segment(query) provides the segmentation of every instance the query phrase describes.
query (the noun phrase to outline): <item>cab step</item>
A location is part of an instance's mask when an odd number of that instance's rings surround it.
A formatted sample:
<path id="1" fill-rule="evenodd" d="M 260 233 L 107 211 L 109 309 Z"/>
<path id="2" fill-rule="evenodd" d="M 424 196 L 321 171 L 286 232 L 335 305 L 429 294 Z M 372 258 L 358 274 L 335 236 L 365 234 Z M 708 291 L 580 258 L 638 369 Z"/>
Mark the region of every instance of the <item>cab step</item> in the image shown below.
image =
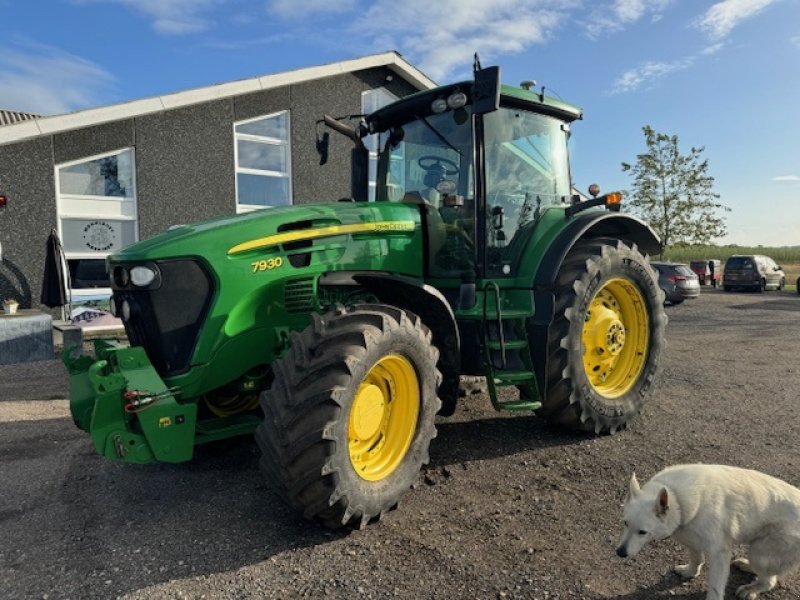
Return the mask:
<path id="1" fill-rule="evenodd" d="M 541 402 L 524 400 L 520 399 L 511 401 L 499 402 L 498 405 L 502 410 L 511 411 L 534 411 L 540 409 L 542 405 Z"/>

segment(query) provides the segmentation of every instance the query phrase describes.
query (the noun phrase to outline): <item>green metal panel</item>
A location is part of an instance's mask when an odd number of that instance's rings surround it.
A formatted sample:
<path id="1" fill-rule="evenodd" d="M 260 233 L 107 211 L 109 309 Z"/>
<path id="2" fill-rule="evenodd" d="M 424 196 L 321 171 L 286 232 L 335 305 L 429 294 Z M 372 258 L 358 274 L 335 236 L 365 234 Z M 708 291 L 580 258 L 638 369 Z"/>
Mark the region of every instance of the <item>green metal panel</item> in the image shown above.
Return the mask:
<path id="1" fill-rule="evenodd" d="M 166 378 L 166 385 L 180 387 L 187 398 L 197 396 L 227 383 L 258 365 L 268 365 L 286 349 L 281 333 L 304 328 L 312 311 L 319 308 L 316 297 L 316 278 L 324 272 L 361 270 L 390 272 L 420 278 L 422 273 L 422 236 L 418 206 L 400 203 L 333 203 L 268 209 L 181 227 L 129 247 L 108 259 L 111 264 L 193 257 L 203 261 L 215 279 L 217 288 L 209 314 L 201 330 L 188 373 Z M 231 252 L 236 246 L 280 235 L 290 236 L 293 241 Z M 313 237 L 316 231 L 339 227 L 357 229 L 353 232 Z M 291 256 L 308 253 L 307 265 L 301 260 L 294 267 Z M 305 300 L 299 292 L 310 286 L 311 292 Z M 310 244 L 306 247 L 293 249 L 292 242 Z"/>

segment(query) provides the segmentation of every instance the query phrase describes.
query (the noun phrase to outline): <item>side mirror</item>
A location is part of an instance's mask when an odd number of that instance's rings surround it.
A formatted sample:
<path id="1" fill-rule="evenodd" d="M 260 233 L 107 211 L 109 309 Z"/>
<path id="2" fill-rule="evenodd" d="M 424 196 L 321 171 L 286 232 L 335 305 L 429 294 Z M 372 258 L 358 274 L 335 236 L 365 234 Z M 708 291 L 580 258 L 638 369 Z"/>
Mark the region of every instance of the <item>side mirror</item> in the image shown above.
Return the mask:
<path id="1" fill-rule="evenodd" d="M 500 92 L 500 68 L 496 66 L 476 70 L 474 73 L 474 83 L 471 91 L 472 103 L 472 114 L 483 114 L 493 112 L 499 108 Z"/>

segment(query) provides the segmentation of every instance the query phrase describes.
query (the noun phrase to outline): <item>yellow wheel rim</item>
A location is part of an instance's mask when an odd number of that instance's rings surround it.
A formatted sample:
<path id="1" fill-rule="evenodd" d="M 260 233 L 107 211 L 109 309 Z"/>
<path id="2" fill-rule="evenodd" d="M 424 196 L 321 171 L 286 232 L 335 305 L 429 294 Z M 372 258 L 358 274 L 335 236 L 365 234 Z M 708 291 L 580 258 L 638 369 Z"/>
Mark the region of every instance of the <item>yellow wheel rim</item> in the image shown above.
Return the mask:
<path id="1" fill-rule="evenodd" d="M 597 393 L 608 398 L 617 398 L 629 391 L 640 375 L 646 362 L 649 339 L 649 318 L 642 292 L 634 283 L 626 279 L 616 278 L 608 281 L 598 291 L 590 303 L 583 328 L 582 339 L 584 351 L 583 362 L 587 378 Z"/>
<path id="2" fill-rule="evenodd" d="M 415 369 L 409 360 L 399 355 L 388 355 L 377 362 L 369 371 L 356 392 L 350 412 L 348 434 L 348 446 L 351 463 L 360 477 L 368 481 L 378 481 L 387 477 L 400 465 L 408 450 L 414 437 L 420 405 L 420 394 L 418 378 Z"/>

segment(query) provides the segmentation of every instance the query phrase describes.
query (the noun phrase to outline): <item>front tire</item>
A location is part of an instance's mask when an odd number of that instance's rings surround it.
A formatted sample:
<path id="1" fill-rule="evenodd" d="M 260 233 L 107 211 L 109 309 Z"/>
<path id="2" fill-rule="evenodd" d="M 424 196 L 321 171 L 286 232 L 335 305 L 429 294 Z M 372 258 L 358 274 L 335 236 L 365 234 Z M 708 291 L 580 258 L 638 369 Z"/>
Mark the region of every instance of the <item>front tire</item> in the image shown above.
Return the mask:
<path id="1" fill-rule="evenodd" d="M 421 467 L 429 462 L 429 444 L 436 435 L 434 419 L 442 404 L 436 393 L 442 377 L 436 369 L 438 350 L 433 346 L 431 333 L 415 314 L 386 305 L 361 305 L 312 316 L 312 323 L 301 333 L 293 333 L 291 347 L 284 357 L 274 363 L 274 381 L 269 391 L 262 393 L 261 404 L 265 417 L 255 436 L 262 453 L 260 468 L 279 496 L 308 519 L 319 519 L 331 529 L 351 524 L 362 527 L 395 506 L 417 478 Z"/>
<path id="2" fill-rule="evenodd" d="M 658 285 L 656 274 L 636 247 L 616 240 L 597 239 L 578 242 L 567 255 L 557 277 L 555 315 L 550 327 L 545 397 L 539 414 L 549 420 L 569 428 L 600 433 L 612 433 L 624 426 L 641 411 L 650 394 L 665 345 L 664 335 L 667 319 L 664 309 L 664 294 Z"/>

